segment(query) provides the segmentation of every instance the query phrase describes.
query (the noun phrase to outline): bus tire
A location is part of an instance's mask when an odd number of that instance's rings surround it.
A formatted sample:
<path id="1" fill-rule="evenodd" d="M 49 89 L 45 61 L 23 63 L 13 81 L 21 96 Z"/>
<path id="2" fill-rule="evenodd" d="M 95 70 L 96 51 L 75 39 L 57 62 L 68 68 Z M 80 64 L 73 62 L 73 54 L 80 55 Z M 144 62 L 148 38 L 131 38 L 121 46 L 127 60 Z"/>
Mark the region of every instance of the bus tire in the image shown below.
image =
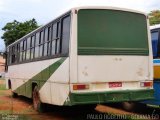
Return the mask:
<path id="1" fill-rule="evenodd" d="M 132 102 L 123 102 L 122 104 L 122 108 L 127 111 L 129 112 L 133 112 L 134 111 L 136 107 L 136 103 Z"/>
<path id="2" fill-rule="evenodd" d="M 45 112 L 44 111 L 43 103 L 41 102 L 39 93 L 38 86 L 35 86 L 32 93 L 33 97 L 33 108 L 37 111 L 41 113 L 41 112 Z"/>
<path id="3" fill-rule="evenodd" d="M 12 92 L 12 96 L 13 98 L 17 98 L 18 96 L 18 94 L 14 92 Z"/>

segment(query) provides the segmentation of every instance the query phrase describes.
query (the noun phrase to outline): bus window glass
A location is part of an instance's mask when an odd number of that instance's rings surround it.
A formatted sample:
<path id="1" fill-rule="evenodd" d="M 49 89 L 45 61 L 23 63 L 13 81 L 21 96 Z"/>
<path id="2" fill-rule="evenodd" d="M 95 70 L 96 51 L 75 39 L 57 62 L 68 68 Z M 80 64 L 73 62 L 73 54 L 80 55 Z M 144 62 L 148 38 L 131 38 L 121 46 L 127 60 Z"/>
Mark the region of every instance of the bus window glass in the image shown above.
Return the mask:
<path id="1" fill-rule="evenodd" d="M 31 48 L 30 47 L 31 39 L 30 37 L 28 38 L 27 39 L 27 49 Z"/>
<path id="2" fill-rule="evenodd" d="M 43 53 L 43 44 L 39 46 L 39 57 L 42 57 Z"/>
<path id="3" fill-rule="evenodd" d="M 31 47 L 34 47 L 35 43 L 35 36 L 32 36 L 31 39 Z"/>
<path id="4" fill-rule="evenodd" d="M 23 55 L 22 53 L 23 49 L 23 41 L 21 41 L 20 44 L 20 61 L 22 61 Z"/>
<path id="5" fill-rule="evenodd" d="M 34 49 L 33 47 L 30 51 L 30 59 L 33 59 L 34 57 Z"/>
<path id="6" fill-rule="evenodd" d="M 44 45 L 44 56 L 47 56 L 47 41 Z"/>
<path id="7" fill-rule="evenodd" d="M 30 59 L 30 53 L 31 41 L 31 37 L 30 37 L 28 38 L 27 39 L 27 45 L 26 56 L 26 60 Z"/>
<path id="8" fill-rule="evenodd" d="M 56 33 L 57 35 L 57 24 L 55 22 L 53 25 L 52 36 L 52 40 L 55 40 L 57 36 Z"/>
<path id="9" fill-rule="evenodd" d="M 60 50 L 60 23 L 58 21 L 57 26 L 57 30 L 56 37 L 57 35 L 56 40 L 56 54 L 59 54 Z"/>
<path id="10" fill-rule="evenodd" d="M 158 48 L 157 50 L 158 44 L 158 30 L 157 32 L 153 32 L 151 33 L 152 45 L 153 57 L 155 58 L 156 57 L 158 53 L 157 54 L 158 50 L 157 52 Z"/>
<path id="11" fill-rule="evenodd" d="M 50 48 L 51 44 L 51 41 L 49 41 L 48 44 L 48 50 L 47 55 L 49 56 L 50 55 L 51 47 Z"/>
<path id="12" fill-rule="evenodd" d="M 39 44 L 42 44 L 43 42 L 44 32 L 42 30 L 40 33 L 40 39 Z"/>
<path id="13" fill-rule="evenodd" d="M 43 44 L 44 40 L 43 42 L 44 34 L 44 32 L 42 31 L 40 32 L 40 36 L 39 45 L 40 43 L 39 48 L 39 57 L 42 57 L 43 55 Z"/>
<path id="14" fill-rule="evenodd" d="M 30 49 L 27 49 L 26 52 L 26 60 L 30 59 Z"/>
<path id="15" fill-rule="evenodd" d="M 24 40 L 23 43 L 23 50 L 22 57 L 23 55 L 22 60 L 22 61 L 26 60 L 26 40 Z"/>
<path id="16" fill-rule="evenodd" d="M 26 50 L 26 40 L 24 40 L 23 43 L 23 50 Z"/>
<path id="17" fill-rule="evenodd" d="M 45 40 L 43 41 L 48 41 L 48 26 L 45 30 Z"/>
<path id="18" fill-rule="evenodd" d="M 23 41 L 21 41 L 20 44 L 20 51 L 23 51 Z"/>
<path id="19" fill-rule="evenodd" d="M 11 64 L 10 63 L 10 55 L 9 46 L 7 49 L 7 65 Z"/>
<path id="20" fill-rule="evenodd" d="M 57 39 L 56 44 L 56 54 L 59 54 L 60 50 L 60 41 L 61 40 Z"/>
<path id="21" fill-rule="evenodd" d="M 19 62 L 19 59 L 20 55 L 19 57 L 20 51 L 20 43 L 18 43 L 17 46 L 17 56 L 16 54 L 17 58 L 16 56 L 17 62 Z"/>
<path id="22" fill-rule="evenodd" d="M 52 40 L 51 39 L 51 34 L 52 30 L 51 32 L 51 27 L 48 27 L 48 41 Z"/>
<path id="23" fill-rule="evenodd" d="M 30 56 L 31 58 L 29 59 L 33 59 L 34 57 L 34 52 L 35 40 L 35 36 L 32 36 L 31 39 L 31 43 Z"/>
<path id="24" fill-rule="evenodd" d="M 62 27 L 63 25 L 62 30 L 62 54 L 68 54 L 69 49 L 69 45 L 70 33 L 70 16 L 69 16 L 65 18 L 64 17 L 62 24 L 63 24 Z"/>
<path id="25" fill-rule="evenodd" d="M 36 42 L 35 46 L 39 45 L 39 32 L 37 32 L 36 35 Z"/>
<path id="26" fill-rule="evenodd" d="M 15 54 L 15 46 L 13 46 L 12 49 L 11 62 L 11 63 L 15 63 L 16 60 L 15 57 L 16 59 Z"/>
<path id="27" fill-rule="evenodd" d="M 50 54 L 51 48 L 50 50 L 51 42 L 51 34 L 52 32 L 51 29 L 52 31 L 51 27 L 48 27 L 48 41 L 47 46 L 48 44 L 47 49 L 47 53 L 48 57 Z"/>
<path id="28" fill-rule="evenodd" d="M 35 49 L 35 58 L 38 58 L 39 56 L 39 46 L 36 46 Z"/>
<path id="29" fill-rule="evenodd" d="M 124 11 L 95 9 L 84 9 L 79 11 L 78 12 L 78 33 L 77 37 L 78 41 L 78 55 L 86 55 L 84 54 L 91 55 L 148 55 L 149 53 L 148 42 L 147 25 L 146 16 L 142 14 Z"/>
<path id="30" fill-rule="evenodd" d="M 52 42 L 52 47 L 51 54 L 54 55 L 55 55 L 55 43 L 56 43 L 54 39 Z"/>
<path id="31" fill-rule="evenodd" d="M 55 55 L 56 51 L 56 46 L 57 32 L 57 23 L 54 23 L 52 27 L 52 36 L 51 49 L 51 55 Z"/>

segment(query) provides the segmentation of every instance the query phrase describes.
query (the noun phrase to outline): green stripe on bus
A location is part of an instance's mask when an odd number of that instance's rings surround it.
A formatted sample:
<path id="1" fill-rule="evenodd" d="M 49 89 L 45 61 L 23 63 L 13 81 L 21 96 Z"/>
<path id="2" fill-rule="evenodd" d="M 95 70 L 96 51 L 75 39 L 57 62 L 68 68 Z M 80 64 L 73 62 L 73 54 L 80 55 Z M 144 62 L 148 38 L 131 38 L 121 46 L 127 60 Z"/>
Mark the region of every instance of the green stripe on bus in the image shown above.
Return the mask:
<path id="1" fill-rule="evenodd" d="M 36 82 L 39 88 L 39 91 L 42 87 L 51 76 L 59 67 L 66 59 L 66 57 L 63 58 L 62 58 L 49 66 L 43 70 L 39 73 L 34 76 L 25 83 L 17 88 L 14 92 L 15 92 L 22 95 L 26 96 L 30 98 L 32 97 L 32 85 L 33 81 L 35 84 Z"/>
<path id="2" fill-rule="evenodd" d="M 69 99 L 66 100 L 64 104 L 64 105 L 69 106 L 73 105 L 88 104 L 96 104 L 105 103 L 116 102 L 133 101 L 140 101 L 145 100 L 154 99 L 154 90 L 152 89 L 147 89 L 145 90 L 128 90 L 114 91 L 98 92 L 78 93 L 70 93 L 69 95 Z"/>

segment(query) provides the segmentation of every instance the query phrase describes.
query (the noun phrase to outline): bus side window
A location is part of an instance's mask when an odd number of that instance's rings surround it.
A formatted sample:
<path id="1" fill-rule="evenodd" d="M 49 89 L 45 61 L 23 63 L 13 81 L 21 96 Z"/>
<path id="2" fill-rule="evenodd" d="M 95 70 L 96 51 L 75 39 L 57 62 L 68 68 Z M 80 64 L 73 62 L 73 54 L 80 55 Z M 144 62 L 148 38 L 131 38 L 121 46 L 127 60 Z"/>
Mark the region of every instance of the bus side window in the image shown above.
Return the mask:
<path id="1" fill-rule="evenodd" d="M 12 46 L 11 57 L 11 63 L 15 63 L 16 59 L 15 52 L 15 46 Z"/>
<path id="2" fill-rule="evenodd" d="M 22 60 L 23 61 L 27 60 L 26 59 L 26 40 L 23 40 L 23 46 L 22 57 L 23 55 Z"/>
<path id="3" fill-rule="evenodd" d="M 35 58 L 38 58 L 39 56 L 39 39 L 40 33 L 38 31 L 36 34 L 36 38 L 35 41 L 36 39 L 35 44 Z"/>
<path id="4" fill-rule="evenodd" d="M 70 32 L 70 16 L 66 16 L 68 17 L 63 18 L 62 23 L 62 31 L 61 35 L 62 37 L 61 50 L 61 54 L 65 55 L 69 53 L 69 46 Z"/>
<path id="5" fill-rule="evenodd" d="M 10 63 L 10 47 L 8 47 L 7 50 L 7 65 L 11 64 Z"/>
<path id="6" fill-rule="evenodd" d="M 16 52 L 17 50 L 16 57 L 16 61 L 19 62 L 20 56 L 20 43 L 18 43 L 17 46 L 17 48 Z"/>
<path id="7" fill-rule="evenodd" d="M 50 26 L 46 28 L 45 29 L 45 34 L 44 47 L 44 56 L 46 56 L 50 54 L 50 47 L 51 33 L 51 27 Z"/>
<path id="8" fill-rule="evenodd" d="M 57 32 L 57 23 L 54 23 L 52 26 L 52 35 L 51 48 L 51 55 L 55 55 L 56 51 L 56 46 Z"/>
<path id="9" fill-rule="evenodd" d="M 26 60 L 29 60 L 30 58 L 30 47 L 31 41 L 31 37 L 28 37 L 27 39 L 27 43 L 26 56 Z"/>
<path id="10" fill-rule="evenodd" d="M 34 34 L 31 38 L 30 51 L 30 59 L 32 60 L 34 57 L 35 44 L 35 36 Z"/>
<path id="11" fill-rule="evenodd" d="M 44 38 L 44 32 L 42 30 L 40 33 L 39 46 L 39 57 L 42 57 L 43 55 L 43 44 L 44 40 L 43 42 Z"/>
<path id="12" fill-rule="evenodd" d="M 23 41 L 21 41 L 20 44 L 20 63 L 22 61 L 23 57 L 23 51 L 22 53 L 23 49 Z"/>
<path id="13" fill-rule="evenodd" d="M 52 53 L 50 53 L 51 49 L 51 38 L 52 30 L 51 25 L 48 29 L 48 44 L 47 42 L 48 46 L 47 54 L 48 56 Z"/>
<path id="14" fill-rule="evenodd" d="M 152 43 L 153 57 L 156 58 L 158 54 L 158 31 L 154 31 L 156 32 L 152 32 L 151 35 Z"/>
<path id="15" fill-rule="evenodd" d="M 56 54 L 59 54 L 60 52 L 60 22 L 57 22 L 56 36 Z"/>
<path id="16" fill-rule="evenodd" d="M 44 32 L 45 30 L 45 34 L 44 45 L 44 52 L 43 52 L 45 57 L 46 55 L 47 57 L 47 46 L 48 34 L 48 28 L 49 27 L 45 28 Z"/>

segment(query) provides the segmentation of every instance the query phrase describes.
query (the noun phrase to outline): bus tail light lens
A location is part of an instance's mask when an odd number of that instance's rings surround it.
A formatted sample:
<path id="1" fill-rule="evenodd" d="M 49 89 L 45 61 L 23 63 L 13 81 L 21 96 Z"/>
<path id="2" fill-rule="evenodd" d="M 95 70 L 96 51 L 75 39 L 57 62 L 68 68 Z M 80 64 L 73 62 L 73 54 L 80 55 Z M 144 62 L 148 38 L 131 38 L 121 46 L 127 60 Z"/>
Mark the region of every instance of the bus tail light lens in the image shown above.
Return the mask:
<path id="1" fill-rule="evenodd" d="M 152 87 L 153 86 L 153 82 L 141 82 L 140 85 L 142 87 Z"/>
<path id="2" fill-rule="evenodd" d="M 89 89 L 89 85 L 81 84 L 79 85 L 73 85 L 73 90 L 82 90 Z"/>

